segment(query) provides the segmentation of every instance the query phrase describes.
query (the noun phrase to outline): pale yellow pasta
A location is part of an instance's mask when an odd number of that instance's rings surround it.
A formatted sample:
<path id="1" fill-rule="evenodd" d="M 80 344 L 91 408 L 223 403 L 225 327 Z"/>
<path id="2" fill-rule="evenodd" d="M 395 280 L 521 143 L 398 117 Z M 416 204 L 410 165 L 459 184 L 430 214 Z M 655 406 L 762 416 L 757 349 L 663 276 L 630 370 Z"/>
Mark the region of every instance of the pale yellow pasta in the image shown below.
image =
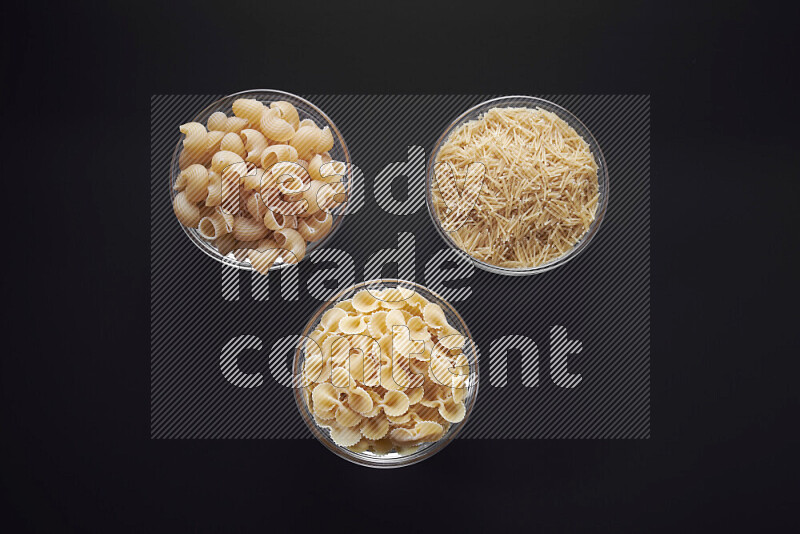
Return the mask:
<path id="1" fill-rule="evenodd" d="M 323 314 L 321 318 L 320 323 L 324 328 L 328 330 L 332 330 L 336 328 L 341 320 L 348 315 L 346 311 L 341 308 L 334 307 L 328 310 Z"/>
<path id="2" fill-rule="evenodd" d="M 330 231 L 332 227 L 333 217 L 330 212 L 324 212 L 320 211 L 310 217 L 306 217 L 297 219 L 297 230 L 307 241 L 312 242 L 318 241 L 324 238 Z"/>
<path id="3" fill-rule="evenodd" d="M 278 110 L 281 118 L 286 121 L 297 131 L 300 122 L 299 115 L 296 108 L 291 103 L 284 101 L 275 101 L 270 106 L 270 108 Z"/>
<path id="4" fill-rule="evenodd" d="M 441 307 L 434 303 L 428 303 L 423 310 L 423 317 L 426 323 L 434 328 L 441 328 L 448 323 Z"/>
<path id="5" fill-rule="evenodd" d="M 228 135 L 224 131 L 212 130 L 214 131 L 209 131 L 206 140 L 206 156 L 209 161 L 213 154 L 220 150 L 220 144 L 225 135 Z"/>
<path id="6" fill-rule="evenodd" d="M 390 424 L 385 414 L 379 414 L 371 418 L 366 418 L 362 420 L 360 428 L 361 433 L 365 438 L 375 440 L 385 437 L 389 432 L 390 428 Z"/>
<path id="7" fill-rule="evenodd" d="M 244 217 L 237 217 L 234 219 L 233 234 L 236 239 L 240 241 L 246 241 L 250 242 L 259 240 L 266 236 L 269 230 L 264 225 L 262 221 Z"/>
<path id="8" fill-rule="evenodd" d="M 205 216 L 198 222 L 198 233 L 205 239 L 212 241 L 228 233 L 225 220 L 219 212 L 215 212 L 210 215 Z"/>
<path id="9" fill-rule="evenodd" d="M 325 125 L 325 127 L 321 129 L 319 134 L 317 143 L 314 150 L 318 154 L 327 152 L 333 148 L 334 144 L 334 139 L 329 127 Z"/>
<path id="10" fill-rule="evenodd" d="M 295 148 L 300 158 L 305 159 L 310 159 L 313 155 L 317 146 L 320 142 L 321 136 L 321 132 L 317 126 L 303 126 L 298 129 L 288 143 Z"/>
<path id="11" fill-rule="evenodd" d="M 226 233 L 214 240 L 213 242 L 220 254 L 225 255 L 231 253 L 234 249 L 236 245 L 236 241 L 232 234 Z"/>
<path id="12" fill-rule="evenodd" d="M 227 232 L 229 233 L 233 231 L 234 223 L 234 219 L 235 219 L 234 215 L 224 210 L 222 207 L 219 206 L 215 208 L 217 213 L 219 213 L 223 218 L 225 222 Z"/>
<path id="13" fill-rule="evenodd" d="M 248 162 L 255 162 L 260 163 L 263 152 L 268 146 L 268 142 L 264 135 L 260 131 L 253 129 L 243 129 L 241 135 L 244 139 L 246 154 L 245 160 Z"/>
<path id="14" fill-rule="evenodd" d="M 317 180 L 311 180 L 309 184 L 302 192 L 302 197 L 307 203 L 306 209 L 303 215 L 308 216 L 315 214 L 321 209 L 318 203 L 318 197 L 320 189 L 328 185 L 321 181 Z M 323 201 L 328 199 L 323 195 Z"/>
<path id="15" fill-rule="evenodd" d="M 306 247 L 306 241 L 297 231 L 289 228 L 284 228 L 274 232 L 274 237 L 278 246 L 279 247 L 289 251 L 291 254 L 287 261 L 289 263 L 296 263 L 302 260 L 305 255 Z"/>
<path id="16" fill-rule="evenodd" d="M 243 158 L 246 156 L 246 152 L 244 144 L 240 135 L 236 133 L 227 133 L 222 139 L 219 146 L 221 151 L 229 151 L 234 153 Z"/>
<path id="17" fill-rule="evenodd" d="M 268 272 L 279 260 L 284 261 L 287 255 L 285 251 L 278 248 L 274 243 L 273 239 L 271 243 L 266 250 L 258 250 L 262 247 L 260 245 L 259 249 L 250 250 L 248 254 L 248 259 L 256 270 L 262 274 L 267 274 Z"/>
<path id="18" fill-rule="evenodd" d="M 262 169 L 257 167 L 249 171 L 242 179 L 242 185 L 245 190 L 259 190 L 261 186 L 265 179 L 267 172 Z"/>
<path id="19" fill-rule="evenodd" d="M 298 159 L 298 153 L 296 149 L 290 145 L 273 145 L 266 148 L 263 152 L 261 158 L 261 164 L 264 169 L 269 169 L 276 164 L 280 162 L 296 162 Z"/>
<path id="20" fill-rule="evenodd" d="M 178 130 L 185 135 L 183 142 L 184 150 L 193 151 L 204 152 L 206 148 L 207 130 L 202 124 L 196 122 L 192 122 L 181 125 Z"/>
<path id="21" fill-rule="evenodd" d="M 344 184 L 339 182 L 332 183 L 326 183 L 317 189 L 316 199 L 319 209 L 324 211 L 329 212 L 342 203 L 346 201 L 346 190 Z"/>
<path id="22" fill-rule="evenodd" d="M 323 164 L 330 161 L 330 157 L 326 155 L 321 154 L 317 154 L 309 160 L 308 170 L 313 180 L 321 180 L 322 176 L 320 171 Z"/>
<path id="23" fill-rule="evenodd" d="M 297 163 L 291 162 L 280 162 L 272 166 L 272 173 L 280 192 L 287 195 L 297 194 L 301 194 L 307 189 L 310 182 L 310 177 L 305 169 Z"/>
<path id="24" fill-rule="evenodd" d="M 258 272 L 265 273 L 276 264 L 300 262 L 305 255 L 308 244 L 322 240 L 333 228 L 331 209 L 346 199 L 341 181 L 339 162 L 332 162 L 329 152 L 336 143 L 331 128 L 307 118 L 302 120 L 297 108 L 288 101 L 263 102 L 252 98 L 238 98 L 232 102 L 232 114 L 219 111 L 210 114 L 204 124 L 191 122 L 180 125 L 182 147 L 178 160 L 179 172 L 175 178 L 173 208 L 181 224 L 196 229 L 199 237 L 212 243 L 222 255 L 232 254 L 238 261 L 249 261 Z M 353 323 L 351 331 L 367 332 L 369 319 Z M 344 411 L 337 422 L 335 417 L 319 419 L 341 426 L 341 418 L 350 421 Z M 376 370 L 367 377 L 378 379 Z M 356 374 L 363 378 L 363 368 Z M 337 181 L 333 188 L 327 185 Z"/>
<path id="25" fill-rule="evenodd" d="M 179 180 L 184 185 L 182 189 L 188 201 L 195 204 L 204 200 L 208 194 L 208 187 L 209 179 L 208 170 L 203 166 L 199 164 L 193 164 L 182 171 Z"/>
<path id="26" fill-rule="evenodd" d="M 263 221 L 265 216 L 268 211 L 259 194 L 258 193 L 254 193 L 247 199 L 246 204 L 246 209 L 255 220 L 259 220 Z"/>
<path id="27" fill-rule="evenodd" d="M 265 227 L 271 230 L 280 230 L 286 228 L 296 229 L 298 224 L 296 216 L 290 215 L 285 215 L 281 213 L 270 210 L 267 210 L 264 215 L 263 220 Z"/>
<path id="28" fill-rule="evenodd" d="M 175 195 L 173 202 L 173 210 L 181 224 L 187 227 L 196 228 L 200 220 L 200 210 L 198 206 L 187 199 L 185 192 L 182 191 Z"/>
<path id="29" fill-rule="evenodd" d="M 378 310 L 379 306 L 379 303 L 375 297 L 368 290 L 361 290 L 353 296 L 352 301 L 353 307 L 358 311 L 365 314 Z"/>
<path id="30" fill-rule="evenodd" d="M 228 117 L 224 126 L 223 131 L 227 133 L 239 133 L 249 125 L 248 121 L 246 119 L 239 117 Z"/>
<path id="31" fill-rule="evenodd" d="M 232 107 L 233 112 L 236 116 L 247 120 L 249 124 L 256 126 L 259 124 L 262 114 L 265 108 L 264 104 L 254 99 L 238 99 L 233 102 Z"/>
<path id="32" fill-rule="evenodd" d="M 207 197 L 205 201 L 205 206 L 219 206 L 222 201 L 222 177 L 217 173 L 209 170 L 207 191 L 208 189 Z"/>
<path id="33" fill-rule="evenodd" d="M 329 429 L 334 443 L 382 455 L 394 450 L 399 454 L 412 454 L 419 445 L 442 439 L 452 424 L 462 421 L 467 413 L 465 404 L 469 383 L 469 361 L 462 350 L 465 342 L 443 343 L 444 336 L 465 337 L 448 323 L 441 308 L 407 287 L 381 290 L 360 290 L 349 299 L 338 302 L 322 314 L 318 326 L 309 337 L 322 345 L 307 345 L 306 356 L 301 372 L 305 389 L 304 397 L 318 424 Z M 358 442 L 352 430 L 357 428 L 360 434 Z M 388 301 L 392 307 L 383 306 Z"/>
<path id="34" fill-rule="evenodd" d="M 260 131 L 269 139 L 279 142 L 285 142 L 290 140 L 295 134 L 295 130 L 292 125 L 281 117 L 281 112 L 276 108 L 267 109 L 263 112 L 259 123 Z"/>
<path id="35" fill-rule="evenodd" d="M 323 161 L 319 169 L 319 177 L 314 178 L 329 183 L 333 183 L 342 182 L 346 173 L 346 165 L 344 162 L 331 160 L 329 161 Z"/>
<path id="36" fill-rule="evenodd" d="M 227 116 L 224 112 L 218 111 L 211 114 L 207 122 L 207 128 L 209 131 L 220 131 L 224 130 L 227 120 Z"/>
<path id="37" fill-rule="evenodd" d="M 342 428 L 331 428 L 330 434 L 334 442 L 341 446 L 346 447 L 356 445 L 361 439 L 361 433 L 358 429 L 344 427 Z"/>
<path id="38" fill-rule="evenodd" d="M 247 168 L 243 159 L 240 155 L 230 151 L 219 151 L 212 157 L 211 164 L 211 170 L 218 174 L 223 175 L 229 172 L 233 171 L 241 177 L 247 174 Z"/>

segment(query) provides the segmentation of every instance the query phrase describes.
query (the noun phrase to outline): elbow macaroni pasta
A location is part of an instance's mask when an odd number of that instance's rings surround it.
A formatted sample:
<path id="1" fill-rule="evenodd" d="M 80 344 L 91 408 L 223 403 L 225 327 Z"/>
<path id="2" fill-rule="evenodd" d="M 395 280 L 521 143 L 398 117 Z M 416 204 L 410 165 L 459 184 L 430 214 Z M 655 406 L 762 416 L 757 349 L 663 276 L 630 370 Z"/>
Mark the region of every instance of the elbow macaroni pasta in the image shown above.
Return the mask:
<path id="1" fill-rule="evenodd" d="M 386 454 L 393 450 L 403 454 L 414 452 L 421 444 L 438 441 L 447 433 L 451 425 L 462 421 L 466 415 L 465 400 L 471 366 L 462 350 L 464 343 L 441 344 L 444 337 L 463 336 L 449 324 L 441 307 L 409 289 L 399 287 L 379 290 L 360 290 L 352 298 L 337 303 L 321 315 L 319 322 L 306 341 L 300 382 L 309 411 L 318 425 L 329 430 L 333 442 L 352 451 Z"/>
<path id="2" fill-rule="evenodd" d="M 239 260 L 248 259 L 257 271 L 264 273 L 277 263 L 298 263 L 305 255 L 308 244 L 323 239 L 331 230 L 334 221 L 331 210 L 345 201 L 345 163 L 332 160 L 328 152 L 334 147 L 334 137 L 329 126 L 321 128 L 311 119 L 301 119 L 297 109 L 288 101 L 277 101 L 266 104 L 255 99 L 240 98 L 232 103 L 232 117 L 221 111 L 213 112 L 204 124 L 191 122 L 180 125 L 179 130 L 184 136 L 178 162 L 180 170 L 174 182 L 173 210 L 181 225 L 197 229 L 197 235 L 213 244 L 222 255 L 232 254 Z M 367 331 L 366 321 L 359 329 Z"/>

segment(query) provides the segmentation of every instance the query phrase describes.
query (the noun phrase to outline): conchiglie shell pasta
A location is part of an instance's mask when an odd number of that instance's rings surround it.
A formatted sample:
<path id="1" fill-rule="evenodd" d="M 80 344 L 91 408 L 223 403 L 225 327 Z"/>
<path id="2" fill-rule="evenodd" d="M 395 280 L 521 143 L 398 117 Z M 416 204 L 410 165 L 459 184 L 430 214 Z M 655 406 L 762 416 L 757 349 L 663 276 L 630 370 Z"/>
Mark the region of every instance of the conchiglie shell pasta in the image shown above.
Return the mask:
<path id="1" fill-rule="evenodd" d="M 327 414 L 338 407 L 338 393 L 335 387 L 329 383 L 321 383 L 315 387 L 312 393 L 312 399 L 315 413 L 322 414 Z"/>
<path id="2" fill-rule="evenodd" d="M 379 309 L 379 304 L 376 298 L 368 290 L 361 290 L 353 296 L 352 300 L 353 306 L 356 310 L 362 313 L 369 313 Z"/>
<path id="3" fill-rule="evenodd" d="M 369 413 L 373 410 L 374 404 L 371 396 L 361 387 L 357 387 L 348 393 L 348 403 L 351 409 L 363 415 Z M 373 439 L 377 439 L 382 438 L 384 434 Z"/>
<path id="4" fill-rule="evenodd" d="M 452 397 L 450 397 L 442 402 L 439 407 L 439 413 L 445 420 L 451 423 L 456 423 L 460 422 L 465 418 L 466 410 L 463 402 L 455 402 Z"/>
<path id="5" fill-rule="evenodd" d="M 362 416 L 353 410 L 345 406 L 341 406 L 337 409 L 335 418 L 338 424 L 344 427 L 355 427 L 360 424 L 362 420 Z"/>
<path id="6" fill-rule="evenodd" d="M 316 393 L 309 387 L 309 394 L 315 393 L 322 403 L 318 406 L 312 399 L 307 401 L 318 422 L 336 433 L 335 442 L 353 443 L 360 449 L 383 455 L 393 450 L 400 454 L 411 454 L 422 444 L 442 439 L 453 424 L 463 421 L 466 415 L 466 401 L 470 384 L 470 366 L 468 357 L 462 350 L 466 338 L 448 323 L 442 308 L 407 287 L 376 290 L 356 290 L 349 299 L 338 301 L 323 313 L 309 338 L 322 342 L 316 352 L 307 349 L 302 371 L 303 378 L 319 374 L 322 368 L 329 374 L 329 382 Z M 361 437 L 358 441 L 348 430 L 359 429 Z M 455 341 L 441 341 L 452 337 Z"/>
<path id="7" fill-rule="evenodd" d="M 426 323 L 433 328 L 441 328 L 447 324 L 447 321 L 444 313 L 441 307 L 434 303 L 428 303 L 423 310 L 423 317 Z"/>

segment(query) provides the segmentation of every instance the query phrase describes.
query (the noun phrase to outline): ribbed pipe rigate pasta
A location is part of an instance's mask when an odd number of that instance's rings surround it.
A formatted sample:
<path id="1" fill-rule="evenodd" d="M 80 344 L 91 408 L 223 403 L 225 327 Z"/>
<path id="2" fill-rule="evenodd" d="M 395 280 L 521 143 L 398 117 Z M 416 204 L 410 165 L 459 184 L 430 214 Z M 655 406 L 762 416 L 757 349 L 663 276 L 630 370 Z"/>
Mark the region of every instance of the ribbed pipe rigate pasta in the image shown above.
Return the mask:
<path id="1" fill-rule="evenodd" d="M 222 139 L 219 146 L 221 151 L 229 151 L 234 153 L 243 159 L 246 155 L 245 147 L 240 134 L 234 133 L 227 133 Z"/>
<path id="2" fill-rule="evenodd" d="M 274 238 L 279 248 L 283 248 L 291 253 L 290 257 L 285 260 L 289 263 L 296 263 L 302 260 L 305 255 L 306 247 L 306 242 L 300 234 L 296 230 L 288 228 L 284 228 L 274 232 Z"/>
<path id="3" fill-rule="evenodd" d="M 232 110 L 235 116 L 247 120 L 250 125 L 257 126 L 260 122 L 261 117 L 265 107 L 262 103 L 254 99 L 236 99 L 232 105 Z"/>
<path id="4" fill-rule="evenodd" d="M 263 152 L 268 146 L 268 142 L 262 133 L 254 129 L 246 129 L 241 132 L 241 135 L 244 139 L 246 154 L 246 162 L 260 162 Z"/>
<path id="5" fill-rule="evenodd" d="M 228 133 L 239 133 L 250 125 L 247 120 L 239 117 L 228 117 L 224 126 L 223 132 Z"/>
<path id="6" fill-rule="evenodd" d="M 281 118 L 286 121 L 293 127 L 295 131 L 299 128 L 300 121 L 298 112 L 294 105 L 286 101 L 275 101 L 269 107 L 276 110 Z"/>
<path id="7" fill-rule="evenodd" d="M 189 201 L 186 197 L 185 192 L 181 191 L 175 197 L 173 203 L 174 211 L 180 223 L 187 227 L 196 228 L 200 220 L 200 208 L 195 204 Z"/>
<path id="8" fill-rule="evenodd" d="M 205 239 L 212 241 L 228 233 L 225 220 L 220 213 L 216 212 L 204 217 L 198 222 L 198 233 Z"/>
<path id="9" fill-rule="evenodd" d="M 294 136 L 295 131 L 291 124 L 280 117 L 280 112 L 276 109 L 268 109 L 262 113 L 260 121 L 260 131 L 269 139 L 279 142 L 287 142 Z"/>
<path id="10" fill-rule="evenodd" d="M 232 102 L 232 117 L 221 111 L 211 113 L 205 123 L 191 122 L 180 125 L 179 129 L 183 136 L 178 161 L 180 171 L 174 181 L 173 210 L 182 225 L 197 229 L 197 235 L 213 244 L 222 255 L 232 254 L 239 261 L 248 260 L 258 272 L 265 272 L 278 263 L 296 263 L 304 257 L 308 243 L 319 241 L 328 235 L 333 225 L 331 210 L 345 200 L 344 163 L 333 161 L 329 153 L 336 143 L 331 128 L 300 117 L 298 109 L 288 101 L 265 103 L 253 98 L 239 98 Z"/>

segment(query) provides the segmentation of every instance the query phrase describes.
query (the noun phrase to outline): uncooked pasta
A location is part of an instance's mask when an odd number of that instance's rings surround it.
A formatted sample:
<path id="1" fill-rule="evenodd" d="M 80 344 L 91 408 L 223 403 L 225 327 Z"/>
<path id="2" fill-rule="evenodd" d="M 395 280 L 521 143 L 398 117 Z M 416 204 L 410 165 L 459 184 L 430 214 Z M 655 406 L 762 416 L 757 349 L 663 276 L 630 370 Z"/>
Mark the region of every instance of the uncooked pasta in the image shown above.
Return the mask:
<path id="1" fill-rule="evenodd" d="M 438 441 L 446 435 L 451 425 L 461 422 L 466 416 L 465 400 L 469 383 L 470 363 L 463 349 L 467 342 L 467 337 L 449 324 L 441 307 L 409 289 L 399 287 L 377 290 L 360 290 L 350 299 L 341 301 L 324 313 L 315 329 L 308 336 L 302 369 L 302 383 L 305 401 L 317 425 L 328 430 L 334 442 L 355 452 L 370 451 L 377 454 L 385 454 L 393 450 L 401 454 L 411 454 L 422 444 Z"/>
<path id="2" fill-rule="evenodd" d="M 480 118 L 465 123 L 453 131 L 437 154 L 432 196 L 435 214 L 457 246 L 476 259 L 492 265 L 514 269 L 541 266 L 568 253 L 588 231 L 595 217 L 599 199 L 598 166 L 587 142 L 568 124 L 554 113 L 538 108 L 493 108 Z"/>

